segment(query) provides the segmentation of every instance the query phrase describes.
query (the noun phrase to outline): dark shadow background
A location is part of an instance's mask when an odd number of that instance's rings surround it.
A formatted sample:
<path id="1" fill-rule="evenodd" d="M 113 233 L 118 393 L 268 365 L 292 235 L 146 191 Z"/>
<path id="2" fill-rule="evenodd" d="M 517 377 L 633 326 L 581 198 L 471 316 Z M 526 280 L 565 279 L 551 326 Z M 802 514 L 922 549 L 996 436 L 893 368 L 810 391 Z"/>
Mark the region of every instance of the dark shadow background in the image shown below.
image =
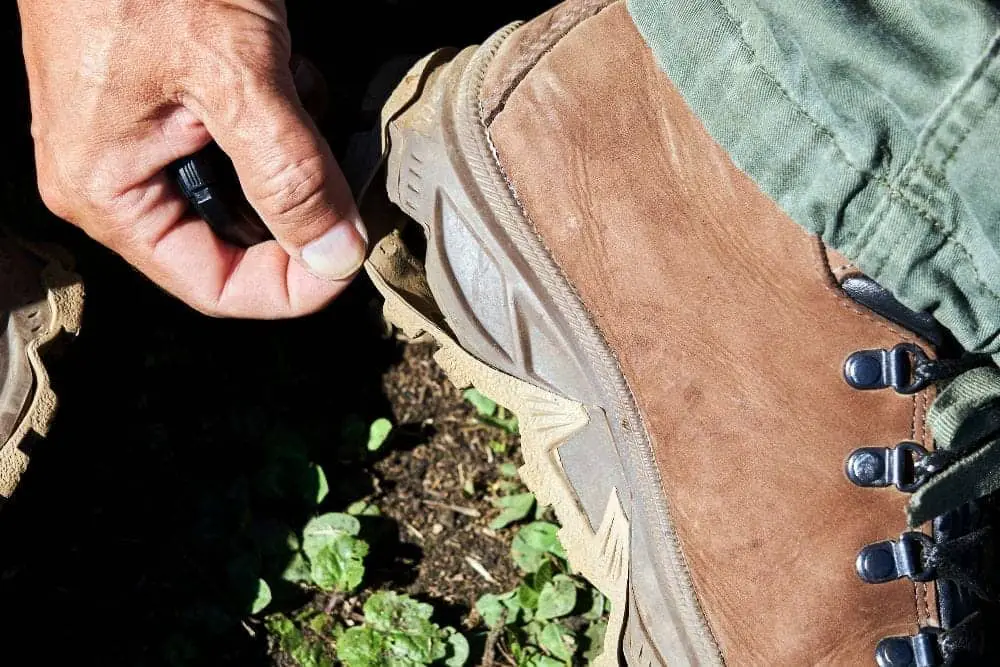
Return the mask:
<path id="1" fill-rule="evenodd" d="M 389 413 L 381 388 L 381 374 L 398 357 L 397 343 L 383 336 L 375 290 L 362 278 L 326 312 L 297 321 L 270 323 L 209 320 L 159 291 L 118 258 L 46 212 L 38 200 L 33 171 L 27 91 L 20 54 L 15 3 L 4 3 L 0 13 L 0 85 L 8 112 L 0 164 L 0 221 L 29 238 L 59 242 L 72 250 L 88 290 L 82 334 L 49 367 L 61 407 L 48 440 L 33 443 L 31 465 L 16 496 L 0 514 L 0 664 L 211 665 L 268 665 L 265 641 L 242 626 L 259 575 L 281 570 L 289 554 L 282 534 L 287 527 L 300 527 L 312 512 L 315 481 L 307 462 L 320 461 L 330 478 L 331 493 L 324 506 L 335 510 L 368 491 L 362 426 Z M 510 20 L 529 17 L 552 3 L 527 0 L 492 4 L 415 0 L 289 3 L 295 50 L 316 62 L 332 88 L 332 108 L 323 127 L 336 153 L 343 154 L 350 134 L 369 129 L 373 117 L 362 101 L 370 78 L 384 62 L 401 55 L 421 55 L 435 47 L 476 43 Z"/>

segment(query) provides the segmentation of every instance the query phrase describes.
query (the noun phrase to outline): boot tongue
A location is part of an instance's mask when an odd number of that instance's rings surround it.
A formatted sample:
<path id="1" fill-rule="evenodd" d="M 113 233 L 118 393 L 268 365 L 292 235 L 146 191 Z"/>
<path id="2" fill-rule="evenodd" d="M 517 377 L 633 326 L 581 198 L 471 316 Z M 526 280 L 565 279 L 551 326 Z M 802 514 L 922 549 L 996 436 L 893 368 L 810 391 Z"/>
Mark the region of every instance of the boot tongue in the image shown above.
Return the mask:
<path id="1" fill-rule="evenodd" d="M 840 284 L 843 291 L 854 301 L 887 319 L 915 333 L 938 348 L 945 347 L 951 336 L 933 317 L 930 313 L 913 311 L 896 299 L 891 292 L 872 279 L 862 274 L 852 274 L 843 279 Z"/>

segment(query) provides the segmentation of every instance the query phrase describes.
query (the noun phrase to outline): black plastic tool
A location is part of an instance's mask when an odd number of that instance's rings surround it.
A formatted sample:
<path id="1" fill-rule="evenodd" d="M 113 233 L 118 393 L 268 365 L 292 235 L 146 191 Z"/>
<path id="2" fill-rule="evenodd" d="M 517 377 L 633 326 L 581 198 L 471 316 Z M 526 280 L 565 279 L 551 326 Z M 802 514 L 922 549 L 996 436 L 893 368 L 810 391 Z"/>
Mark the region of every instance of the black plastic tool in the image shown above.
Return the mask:
<path id="1" fill-rule="evenodd" d="M 168 167 L 168 172 L 181 193 L 185 196 L 194 212 L 208 223 L 219 237 L 237 246 L 246 247 L 274 238 L 248 201 L 241 187 L 232 162 L 215 142 L 196 154 L 178 160 Z M 318 122 L 325 113 L 329 102 L 329 90 L 322 74 L 308 59 L 294 54 L 290 63 L 297 95 L 309 114 Z"/>
<path id="2" fill-rule="evenodd" d="M 207 222 L 219 237 L 235 245 L 248 247 L 272 238 L 271 233 L 247 200 L 241 188 L 232 163 L 227 155 L 213 142 L 202 151 L 174 162 L 168 171 L 196 214 Z"/>

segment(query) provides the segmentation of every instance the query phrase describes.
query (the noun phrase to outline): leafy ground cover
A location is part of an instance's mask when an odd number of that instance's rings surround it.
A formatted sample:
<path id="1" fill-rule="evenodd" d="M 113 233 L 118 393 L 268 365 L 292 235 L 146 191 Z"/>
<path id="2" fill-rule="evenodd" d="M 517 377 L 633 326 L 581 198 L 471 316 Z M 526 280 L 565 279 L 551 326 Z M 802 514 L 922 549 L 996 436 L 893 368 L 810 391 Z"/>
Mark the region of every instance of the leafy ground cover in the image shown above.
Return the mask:
<path id="1" fill-rule="evenodd" d="M 255 609 L 269 635 L 272 653 L 279 664 L 321 667 L 339 662 L 348 667 L 489 664 L 549 667 L 585 662 L 597 652 L 606 612 L 604 597 L 569 570 L 550 511 L 539 506 L 517 478 L 517 417 L 472 389 L 462 393 L 443 381 L 427 346 L 406 346 L 399 364 L 386 373 L 384 384 L 397 426 L 385 417 L 358 431 L 358 442 L 367 438 L 367 449 L 396 448 L 374 466 L 378 480 L 370 494 L 349 504 L 344 512 L 322 513 L 305 523 L 300 540 L 290 534 L 289 544 L 296 555 L 279 577 L 315 594 L 306 606 L 287 611 L 272 605 L 272 581 L 262 584 Z M 385 521 L 395 521 L 396 531 L 389 535 Z M 404 446 L 407 437 L 416 439 L 413 448 Z M 411 560 L 410 572 L 398 567 Z"/>

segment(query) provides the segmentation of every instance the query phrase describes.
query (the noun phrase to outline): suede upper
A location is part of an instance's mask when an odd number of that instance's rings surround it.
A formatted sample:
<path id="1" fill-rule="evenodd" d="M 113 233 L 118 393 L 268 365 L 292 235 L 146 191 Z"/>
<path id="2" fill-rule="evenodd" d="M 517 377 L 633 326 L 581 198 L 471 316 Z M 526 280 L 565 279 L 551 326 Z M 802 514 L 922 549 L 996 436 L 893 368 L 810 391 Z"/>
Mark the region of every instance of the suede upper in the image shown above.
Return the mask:
<path id="1" fill-rule="evenodd" d="M 862 489 L 851 484 L 843 472 L 850 451 L 865 446 L 890 447 L 905 439 L 931 445 L 923 420 L 931 395 L 900 396 L 890 391 L 863 392 L 850 388 L 843 379 L 843 362 L 853 351 L 922 340 L 853 303 L 838 287 L 824 246 L 790 219 L 738 168 L 711 138 L 658 66 L 620 1 L 602 10 L 597 2 L 569 2 L 515 34 L 487 72 L 482 106 L 498 161 L 524 211 L 617 356 L 653 442 L 662 488 L 702 610 L 726 662 L 733 665 L 871 665 L 876 644 L 882 637 L 911 634 L 935 617 L 932 589 L 906 580 L 878 585 L 862 583 L 855 571 L 856 554 L 868 543 L 896 538 L 905 527 L 905 496 L 894 489 Z M 654 591 L 632 592 L 640 600 Z"/>

